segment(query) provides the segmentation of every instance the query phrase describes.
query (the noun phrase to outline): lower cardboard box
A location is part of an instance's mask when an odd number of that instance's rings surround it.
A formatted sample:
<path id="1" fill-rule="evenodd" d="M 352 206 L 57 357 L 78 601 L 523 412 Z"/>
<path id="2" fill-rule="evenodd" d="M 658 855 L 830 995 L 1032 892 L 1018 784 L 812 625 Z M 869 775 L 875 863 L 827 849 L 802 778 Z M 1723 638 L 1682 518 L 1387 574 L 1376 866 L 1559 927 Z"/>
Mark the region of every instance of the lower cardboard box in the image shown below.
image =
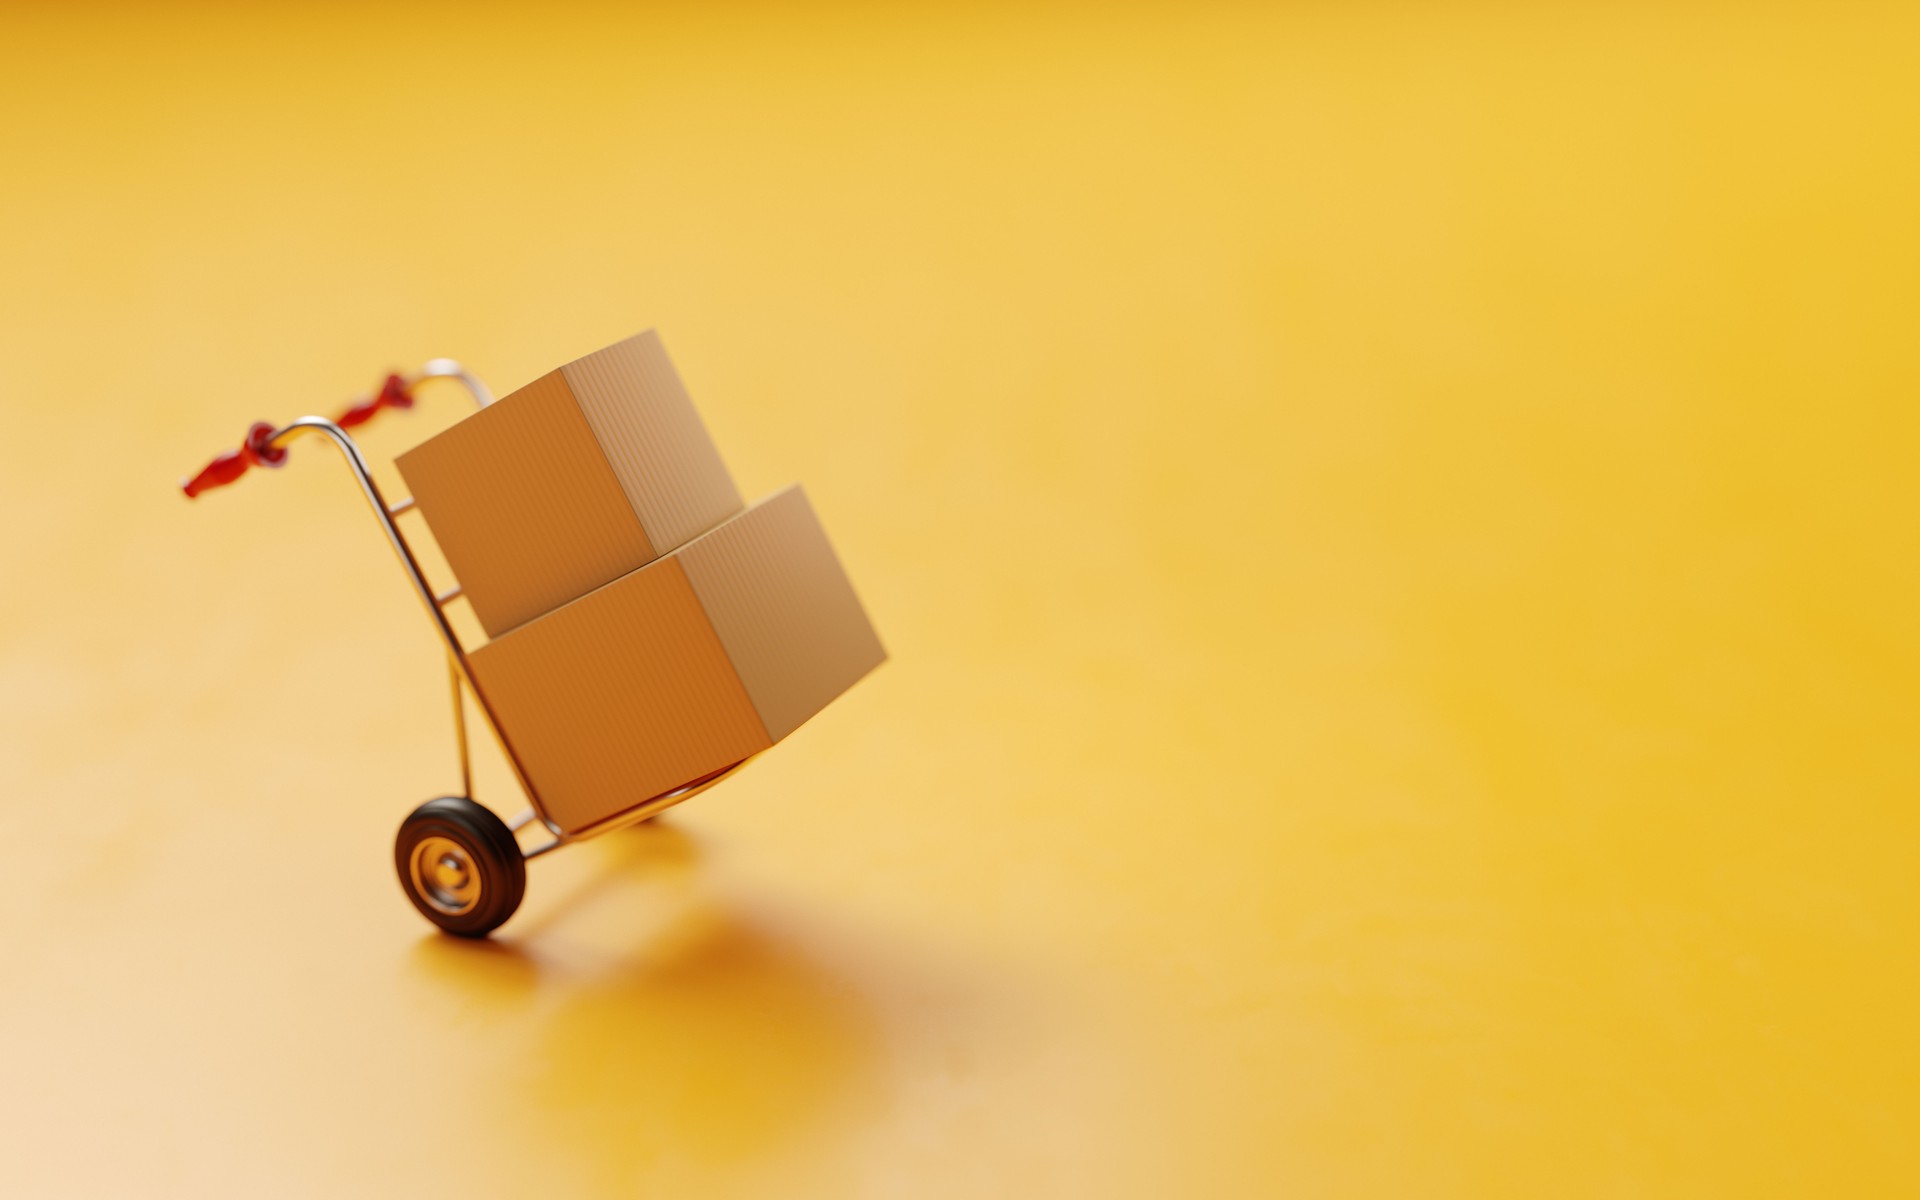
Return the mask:
<path id="1" fill-rule="evenodd" d="M 496 638 L 470 655 L 472 675 L 550 819 L 571 834 L 766 749 L 794 730 L 886 659 L 883 649 L 802 489 L 797 484 L 761 501 L 673 552 Z"/>

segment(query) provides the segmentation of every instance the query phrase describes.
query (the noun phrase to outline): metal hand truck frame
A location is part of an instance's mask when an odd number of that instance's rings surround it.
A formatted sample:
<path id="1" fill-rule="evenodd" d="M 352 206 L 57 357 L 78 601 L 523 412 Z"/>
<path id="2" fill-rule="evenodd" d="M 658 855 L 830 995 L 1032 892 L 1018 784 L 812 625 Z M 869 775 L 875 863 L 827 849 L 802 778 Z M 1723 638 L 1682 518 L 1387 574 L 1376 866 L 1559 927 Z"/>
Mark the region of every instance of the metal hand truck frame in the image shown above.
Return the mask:
<path id="1" fill-rule="evenodd" d="M 466 650 L 444 609 L 462 594 L 460 585 L 435 593 L 397 519 L 416 509 L 412 497 L 388 504 L 349 428 L 364 423 L 383 410 L 412 408 L 415 391 L 430 380 L 447 379 L 461 382 L 481 409 L 494 401 L 486 386 L 451 359 L 434 359 L 411 375 L 390 374 L 380 391 L 355 403 L 338 420 L 306 415 L 277 428 L 269 422 L 255 422 L 238 449 L 221 454 L 181 487 L 190 499 L 209 489 L 231 484 L 253 467 L 277 468 L 285 463 L 289 444 L 303 436 L 322 433 L 341 453 L 446 647 L 462 793 L 425 801 L 402 822 L 395 841 L 394 860 L 401 887 L 419 912 L 444 932 L 465 937 L 484 937 L 510 917 L 524 898 L 526 861 L 572 843 L 645 820 L 712 787 L 744 766 L 747 759 L 683 784 L 578 830 L 567 831 L 548 817 L 535 787 L 470 670 Z M 530 805 L 510 822 L 474 800 L 464 694 L 470 695 Z M 550 839 L 523 850 L 516 834 L 537 821 Z"/>

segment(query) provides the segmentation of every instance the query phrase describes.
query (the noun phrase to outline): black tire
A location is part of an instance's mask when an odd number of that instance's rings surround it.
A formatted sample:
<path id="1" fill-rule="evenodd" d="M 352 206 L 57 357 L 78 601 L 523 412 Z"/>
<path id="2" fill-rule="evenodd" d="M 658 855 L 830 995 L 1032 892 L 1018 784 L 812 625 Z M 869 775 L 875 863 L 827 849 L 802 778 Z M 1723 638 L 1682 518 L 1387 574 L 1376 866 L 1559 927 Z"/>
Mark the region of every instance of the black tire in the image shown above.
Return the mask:
<path id="1" fill-rule="evenodd" d="M 512 832 L 495 813 L 465 797 L 443 797 L 423 803 L 404 820 L 395 839 L 394 862 L 401 886 L 417 910 L 445 933 L 480 939 L 502 924 L 517 910 L 525 890 L 525 862 Z"/>

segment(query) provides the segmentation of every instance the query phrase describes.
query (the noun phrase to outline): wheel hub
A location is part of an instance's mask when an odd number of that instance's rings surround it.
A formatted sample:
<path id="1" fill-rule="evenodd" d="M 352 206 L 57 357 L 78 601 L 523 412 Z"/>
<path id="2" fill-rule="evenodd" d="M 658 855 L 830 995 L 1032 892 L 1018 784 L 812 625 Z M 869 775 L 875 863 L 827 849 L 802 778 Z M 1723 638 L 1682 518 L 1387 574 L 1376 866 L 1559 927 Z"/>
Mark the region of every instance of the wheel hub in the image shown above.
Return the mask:
<path id="1" fill-rule="evenodd" d="M 480 900 L 482 889 L 481 876 L 468 850 L 453 839 L 429 835 L 416 845 L 410 857 L 410 872 L 416 893 L 435 909 L 448 915 L 460 915 L 473 909 Z"/>

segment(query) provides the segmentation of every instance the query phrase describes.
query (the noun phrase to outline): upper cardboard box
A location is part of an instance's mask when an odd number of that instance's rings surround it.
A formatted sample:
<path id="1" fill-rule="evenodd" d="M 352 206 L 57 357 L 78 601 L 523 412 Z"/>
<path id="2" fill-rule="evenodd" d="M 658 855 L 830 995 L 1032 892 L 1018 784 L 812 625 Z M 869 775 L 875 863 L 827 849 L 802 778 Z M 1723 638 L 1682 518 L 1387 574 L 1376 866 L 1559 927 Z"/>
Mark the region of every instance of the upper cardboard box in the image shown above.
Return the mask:
<path id="1" fill-rule="evenodd" d="M 648 331 L 576 360 L 538 379 L 398 457 L 397 465 L 487 635 L 497 637 L 655 559 L 741 511 L 742 500 L 655 332 Z"/>

